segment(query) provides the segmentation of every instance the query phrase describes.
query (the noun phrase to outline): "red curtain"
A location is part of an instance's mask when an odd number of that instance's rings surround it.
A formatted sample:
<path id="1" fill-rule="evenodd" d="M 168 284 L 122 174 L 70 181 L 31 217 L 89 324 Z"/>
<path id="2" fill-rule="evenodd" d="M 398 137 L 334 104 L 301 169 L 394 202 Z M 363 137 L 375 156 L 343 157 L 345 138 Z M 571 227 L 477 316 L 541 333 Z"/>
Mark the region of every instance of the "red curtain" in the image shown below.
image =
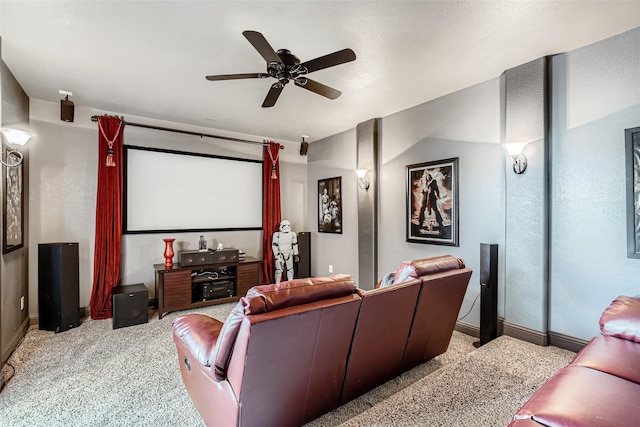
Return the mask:
<path id="1" fill-rule="evenodd" d="M 122 212 L 123 164 L 122 151 L 124 125 L 119 117 L 100 116 L 98 124 L 99 131 L 98 146 L 98 178 L 94 259 L 94 275 L 92 292 L 90 302 L 91 319 L 106 319 L 112 317 L 112 288 L 119 284 L 122 228 Z"/>
<path id="2" fill-rule="evenodd" d="M 270 284 L 274 282 L 274 259 L 271 245 L 273 233 L 279 229 L 281 217 L 280 179 L 279 162 L 280 144 L 271 142 L 263 148 L 263 228 L 262 251 L 262 284 Z"/>

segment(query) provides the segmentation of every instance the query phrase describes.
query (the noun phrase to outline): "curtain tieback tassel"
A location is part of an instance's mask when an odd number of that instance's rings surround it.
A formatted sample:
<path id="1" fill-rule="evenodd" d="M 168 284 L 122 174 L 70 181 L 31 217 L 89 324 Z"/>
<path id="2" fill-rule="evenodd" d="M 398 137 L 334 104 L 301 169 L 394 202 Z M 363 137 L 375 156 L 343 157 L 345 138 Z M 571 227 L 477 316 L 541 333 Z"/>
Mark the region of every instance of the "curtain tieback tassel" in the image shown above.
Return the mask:
<path id="1" fill-rule="evenodd" d="M 115 167 L 116 165 L 113 158 L 113 150 L 109 148 L 108 153 L 106 159 L 106 167 Z"/>

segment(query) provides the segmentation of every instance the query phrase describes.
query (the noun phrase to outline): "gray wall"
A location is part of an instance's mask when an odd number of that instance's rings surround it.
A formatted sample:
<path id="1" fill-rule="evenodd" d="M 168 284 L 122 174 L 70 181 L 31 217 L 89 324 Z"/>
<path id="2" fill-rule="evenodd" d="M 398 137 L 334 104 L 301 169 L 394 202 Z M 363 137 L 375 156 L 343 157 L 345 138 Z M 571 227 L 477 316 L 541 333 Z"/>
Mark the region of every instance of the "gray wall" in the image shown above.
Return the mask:
<path id="1" fill-rule="evenodd" d="M 640 260 L 626 258 L 626 221 L 625 150 L 624 129 L 640 126 L 640 29 L 636 29 L 591 45 L 553 58 L 552 111 L 551 259 L 550 330 L 562 334 L 587 340 L 599 334 L 598 321 L 603 309 L 619 294 L 640 295 Z"/>
<path id="2" fill-rule="evenodd" d="M 30 248 L 29 293 L 37 296 L 37 244 L 58 241 L 80 242 L 80 306 L 86 308 L 89 304 L 93 279 L 93 265 L 97 176 L 97 156 L 97 124 L 90 121 L 90 115 L 104 113 L 81 106 L 76 106 L 75 122 L 71 123 L 61 122 L 59 118 L 59 104 L 31 99 L 31 127 L 38 136 L 31 148 L 31 196 L 32 202 Z M 175 237 L 174 251 L 195 249 L 200 235 L 204 235 L 210 247 L 222 242 L 226 247 L 242 248 L 250 256 L 261 257 L 261 231 L 239 231 L 235 232 L 219 232 L 155 234 L 123 235 L 122 245 L 121 284 L 144 283 L 149 290 L 150 297 L 154 295 L 155 287 L 153 264 L 163 262 L 164 237 Z M 262 146 L 229 142 L 127 126 L 124 135 L 124 144 L 260 159 L 262 155 Z M 281 189 L 283 196 L 283 216 L 291 221 L 294 230 L 301 230 L 307 227 L 305 210 L 301 208 L 306 202 L 307 181 L 305 159 L 298 154 L 299 144 L 284 142 L 287 147 L 281 153 Z M 153 121 L 145 117 L 126 116 L 126 120 L 176 128 L 190 129 L 181 124 Z M 37 298 L 31 298 L 28 313 L 33 316 L 38 314 Z M 189 183 L 188 185 L 223 185 L 223 183 Z M 187 185 L 188 177 L 174 177 Z M 211 129 L 199 130 L 207 133 L 216 134 Z M 168 194 L 167 203 L 172 203 Z"/>
<path id="3" fill-rule="evenodd" d="M 394 270 L 401 261 L 449 253 L 463 258 L 474 271 L 461 313 L 466 313 L 478 293 L 479 243 L 499 243 L 499 315 L 505 317 L 505 329 L 536 342 L 547 342 L 547 336 L 587 341 L 599 333 L 598 320 L 603 309 L 619 294 L 639 295 L 640 260 L 626 258 L 626 202 L 624 129 L 640 126 L 640 28 L 589 46 L 550 58 L 550 77 L 546 74 L 545 57 L 509 70 L 495 79 L 382 118 L 381 131 L 378 225 L 379 240 L 378 276 Z M 451 157 L 460 158 L 460 247 L 450 247 L 405 242 L 406 165 Z M 311 144 L 309 158 L 309 224 L 313 224 L 317 202 L 314 193 L 318 179 L 338 175 L 353 176 L 357 145 L 355 129 Z M 346 220 L 342 236 L 318 235 L 313 254 L 313 275 L 327 275 L 327 263 L 339 264 L 341 272 L 357 275 L 357 225 Z M 498 143 L 530 140 L 524 151 L 529 161 L 524 175 L 514 175 L 511 161 Z M 479 325 L 478 303 L 464 323 Z M 356 202 L 344 196 L 345 212 L 357 212 Z M 355 177 L 348 193 L 357 194 Z M 551 84 L 551 96 L 544 86 Z"/>
<path id="4" fill-rule="evenodd" d="M 25 221 L 23 225 L 24 247 L 0 256 L 0 349 L 1 361 L 0 365 L 4 363 L 25 333 L 28 326 L 28 319 L 26 307 L 28 302 L 27 279 L 27 257 L 29 230 L 26 220 L 29 216 L 29 165 L 28 146 L 20 148 L 20 152 L 24 154 L 23 169 L 23 210 Z M 0 95 L 2 106 L 0 112 L 2 126 L 29 131 L 29 99 L 4 62 L 0 60 Z M 4 197 L 4 185 L 0 185 L 0 197 Z M 21 309 L 21 297 L 25 297 L 25 309 Z M 5 141 L 3 137 L 3 160 L 6 152 Z M 2 166 L 2 181 L 4 181 L 5 168 Z"/>
<path id="5" fill-rule="evenodd" d="M 379 186 L 378 221 L 378 281 L 386 272 L 394 271 L 402 261 L 444 254 L 451 254 L 464 258 L 468 266 L 478 272 L 480 243 L 498 243 L 500 247 L 500 268 L 503 269 L 504 245 L 504 193 L 505 153 L 500 145 L 502 77 L 492 80 L 423 104 L 381 119 L 380 172 L 376 178 Z M 357 143 L 356 128 L 310 144 L 308 165 L 310 225 L 315 219 L 314 214 L 317 208 L 317 195 L 313 194 L 318 179 L 343 175 L 343 208 L 345 216 L 343 235 L 314 234 L 313 257 L 313 275 L 327 275 L 327 264 L 339 265 L 339 269 L 333 271 L 351 274 L 358 280 L 357 196 L 356 159 Z M 406 165 L 459 156 L 460 177 L 460 246 L 456 247 L 410 243 L 406 242 Z M 461 311 L 466 314 L 479 292 L 479 274 L 474 273 Z M 479 324 L 479 302 L 464 322 Z M 503 301 L 504 276 L 500 273 L 500 301 Z M 358 283 L 361 288 L 372 288 L 375 283 Z M 500 303 L 500 315 L 504 311 Z"/>
<path id="6" fill-rule="evenodd" d="M 357 166 L 357 137 L 355 128 L 325 139 L 313 142 L 309 145 L 307 165 L 308 189 L 308 218 L 309 230 L 311 232 L 312 276 L 323 276 L 340 273 L 350 274 L 358 282 L 358 196 L 357 177 L 355 173 Z M 318 217 L 319 213 L 318 180 L 335 177 L 341 177 L 342 191 L 343 234 L 323 233 L 318 233 Z M 333 273 L 329 272 L 329 265 L 333 265 Z"/>
<path id="7" fill-rule="evenodd" d="M 479 293 L 479 261 L 480 243 L 497 243 L 499 247 L 499 314 L 503 316 L 504 274 L 504 196 L 505 154 L 500 142 L 502 120 L 501 107 L 501 98 L 503 79 L 499 77 L 478 85 L 445 96 L 382 119 L 382 145 L 380 173 L 379 232 L 379 276 L 395 270 L 402 261 L 446 254 L 450 254 L 464 259 L 468 267 L 474 270 L 461 312 L 466 313 Z M 406 242 L 406 165 L 444 159 L 459 157 L 459 192 L 460 228 L 459 247 L 444 246 Z M 479 325 L 479 301 L 464 322 L 474 325 Z"/>

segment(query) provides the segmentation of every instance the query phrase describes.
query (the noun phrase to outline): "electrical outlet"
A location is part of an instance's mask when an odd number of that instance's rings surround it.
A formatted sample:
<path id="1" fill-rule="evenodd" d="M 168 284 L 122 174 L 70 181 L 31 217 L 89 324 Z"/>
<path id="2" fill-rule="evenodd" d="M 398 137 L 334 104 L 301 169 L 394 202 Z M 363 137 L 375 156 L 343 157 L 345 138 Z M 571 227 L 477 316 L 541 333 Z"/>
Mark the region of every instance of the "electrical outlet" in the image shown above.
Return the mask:
<path id="1" fill-rule="evenodd" d="M 20 310 L 22 311 L 24 310 L 24 306 L 25 300 L 23 295 L 20 300 Z"/>
<path id="2" fill-rule="evenodd" d="M 333 273 L 333 265 L 330 264 L 328 268 L 329 273 Z"/>

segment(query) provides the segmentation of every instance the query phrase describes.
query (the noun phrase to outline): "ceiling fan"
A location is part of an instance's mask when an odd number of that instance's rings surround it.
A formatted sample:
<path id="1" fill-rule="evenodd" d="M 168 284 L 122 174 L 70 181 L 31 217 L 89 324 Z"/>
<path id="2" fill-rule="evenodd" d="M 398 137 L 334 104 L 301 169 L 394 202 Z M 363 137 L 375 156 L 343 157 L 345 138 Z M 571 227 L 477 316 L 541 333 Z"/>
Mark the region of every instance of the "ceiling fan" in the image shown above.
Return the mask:
<path id="1" fill-rule="evenodd" d="M 299 59 L 287 49 L 280 49 L 276 52 L 260 32 L 247 30 L 242 33 L 246 38 L 267 62 L 267 73 L 230 74 L 224 75 L 210 75 L 205 78 L 211 81 L 259 78 L 273 77 L 278 80 L 271 87 L 261 107 L 273 107 L 284 88 L 292 79 L 295 85 L 331 99 L 335 99 L 342 95 L 340 91 L 310 79 L 305 76 L 312 72 L 355 60 L 356 56 L 352 49 L 345 49 L 326 55 L 301 63 Z"/>

